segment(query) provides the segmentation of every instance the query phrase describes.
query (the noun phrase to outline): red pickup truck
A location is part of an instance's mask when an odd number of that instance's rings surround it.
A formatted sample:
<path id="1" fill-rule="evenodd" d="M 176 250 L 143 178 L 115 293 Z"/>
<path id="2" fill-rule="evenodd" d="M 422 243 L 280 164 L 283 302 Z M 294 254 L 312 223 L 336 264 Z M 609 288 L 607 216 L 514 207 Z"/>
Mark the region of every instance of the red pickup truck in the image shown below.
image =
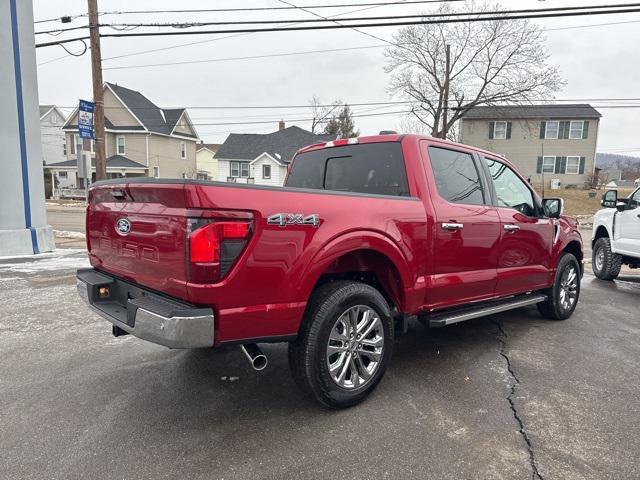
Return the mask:
<path id="1" fill-rule="evenodd" d="M 128 334 L 172 348 L 195 348 L 239 344 L 255 369 L 263 369 L 267 361 L 256 343 L 289 342 L 289 363 L 296 382 L 323 405 L 336 408 L 357 404 L 374 389 L 391 361 L 395 330 L 404 326 L 412 315 L 433 328 L 536 303 L 542 316 L 563 321 L 573 313 L 579 297 L 583 252 L 576 222 L 563 216 L 561 199 L 541 200 L 504 157 L 468 146 L 422 136 L 389 134 L 317 144 L 301 149 L 293 159 L 284 188 L 193 180 L 123 179 L 96 182 L 90 190 L 86 216 L 88 253 L 93 268 L 77 271 L 78 291 L 91 307 L 112 323 L 114 336 Z"/>

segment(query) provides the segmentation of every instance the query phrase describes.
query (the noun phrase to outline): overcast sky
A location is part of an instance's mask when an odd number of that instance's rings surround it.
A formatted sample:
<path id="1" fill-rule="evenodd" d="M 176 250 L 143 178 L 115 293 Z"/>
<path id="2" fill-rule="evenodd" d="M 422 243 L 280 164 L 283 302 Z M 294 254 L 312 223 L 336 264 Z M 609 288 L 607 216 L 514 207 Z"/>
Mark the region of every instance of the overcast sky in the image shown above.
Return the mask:
<path id="1" fill-rule="evenodd" d="M 223 38 L 202 35 L 132 38 L 106 38 L 102 40 L 104 79 L 141 92 L 160 107 L 187 107 L 200 137 L 208 142 L 222 142 L 230 132 L 266 133 L 275 130 L 279 119 L 309 129 L 309 122 L 292 122 L 310 117 L 309 109 L 235 110 L 194 109 L 189 107 L 217 106 L 306 105 L 314 94 L 326 103 L 338 98 L 349 103 L 388 101 L 393 99 L 387 91 L 389 77 L 384 71 L 384 48 L 340 51 L 328 53 L 164 66 L 141 67 L 148 64 L 254 56 L 259 55 L 380 45 L 380 41 L 349 29 L 312 32 L 259 33 Z M 551 63 L 558 65 L 568 86 L 556 96 L 563 99 L 637 98 L 640 106 L 640 13 L 540 20 L 546 34 Z M 77 104 L 78 98 L 91 98 L 90 56 L 72 57 L 58 46 L 37 49 L 40 103 L 71 107 Z M 598 151 L 640 155 L 640 109 L 599 108 L 603 116 L 599 131 Z M 151 1 L 99 0 L 99 11 L 283 6 L 278 0 L 212 1 L 201 0 Z M 286 10 L 257 14 L 205 13 L 144 15 L 113 15 L 101 17 L 103 22 L 193 21 L 270 18 L 300 19 L 314 17 L 306 12 Z M 36 20 L 86 12 L 86 0 L 34 0 L 34 16 Z M 502 0 L 502 5 L 510 9 L 625 3 L 621 0 L 604 1 L 567 0 Z M 399 114 L 354 118 L 361 134 L 373 134 L 385 129 L 400 129 L 402 119 Z M 403 5 L 377 8 L 349 15 L 362 16 L 396 15 L 428 12 L 436 9 L 435 5 Z M 366 0 L 287 0 L 296 5 L 362 3 Z M 403 109 L 397 106 L 382 107 L 354 107 L 355 114 L 393 112 Z M 365 31 L 390 40 L 395 28 L 372 28 Z M 357 7 L 315 10 L 322 15 L 344 14 L 357 8 Z M 159 48 L 178 46 L 194 42 L 204 43 L 118 58 L 110 58 Z M 205 123 L 271 121 L 267 124 L 209 125 Z M 66 26 L 58 22 L 37 24 L 36 31 Z M 558 30 L 553 29 L 599 24 L 617 24 Z M 38 41 L 48 41 L 57 38 L 39 34 Z M 78 18 L 72 26 L 86 24 L 86 18 Z M 78 44 L 68 44 L 72 51 L 82 50 Z M 605 102 L 592 101 L 593 106 L 604 106 Z"/>

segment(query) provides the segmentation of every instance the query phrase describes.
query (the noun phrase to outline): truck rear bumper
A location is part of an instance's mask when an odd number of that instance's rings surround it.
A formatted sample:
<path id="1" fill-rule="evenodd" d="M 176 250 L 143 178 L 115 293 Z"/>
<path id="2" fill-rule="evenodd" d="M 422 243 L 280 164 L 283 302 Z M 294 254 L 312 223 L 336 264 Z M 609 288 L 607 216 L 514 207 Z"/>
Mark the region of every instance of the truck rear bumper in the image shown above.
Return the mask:
<path id="1" fill-rule="evenodd" d="M 158 295 L 145 289 L 93 269 L 77 270 L 77 287 L 80 297 L 95 311 L 115 326 L 141 339 L 172 348 L 194 348 L 211 347 L 214 343 L 214 314 L 211 308 L 200 308 Z"/>

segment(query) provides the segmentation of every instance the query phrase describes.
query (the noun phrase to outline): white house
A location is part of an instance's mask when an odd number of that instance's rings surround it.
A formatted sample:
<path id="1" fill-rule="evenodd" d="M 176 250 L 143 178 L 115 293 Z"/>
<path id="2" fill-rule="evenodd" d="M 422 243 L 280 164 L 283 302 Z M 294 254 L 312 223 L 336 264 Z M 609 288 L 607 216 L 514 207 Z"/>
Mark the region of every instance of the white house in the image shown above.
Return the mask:
<path id="1" fill-rule="evenodd" d="M 283 186 L 288 166 L 297 150 L 305 146 L 335 139 L 333 135 L 318 135 L 296 126 L 285 128 L 285 124 L 281 120 L 278 131 L 267 134 L 230 134 L 218 150 L 215 156 L 218 168 L 217 180 L 241 183 L 253 183 L 263 185 Z"/>
<path id="2" fill-rule="evenodd" d="M 39 105 L 40 121 L 40 126 L 42 150 L 43 162 L 47 164 L 63 161 L 66 159 L 66 155 L 65 134 L 62 128 L 67 118 L 60 109 L 54 105 Z"/>

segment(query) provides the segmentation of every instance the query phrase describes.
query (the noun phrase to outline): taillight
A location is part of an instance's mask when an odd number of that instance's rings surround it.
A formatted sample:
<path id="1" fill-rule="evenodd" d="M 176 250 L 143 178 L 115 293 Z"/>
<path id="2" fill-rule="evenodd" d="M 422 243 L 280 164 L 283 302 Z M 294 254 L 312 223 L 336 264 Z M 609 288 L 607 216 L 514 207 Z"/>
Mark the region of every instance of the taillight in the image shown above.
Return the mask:
<path id="1" fill-rule="evenodd" d="M 211 221 L 199 219 L 191 219 L 189 223 L 189 280 L 198 283 L 212 283 L 221 279 L 225 276 L 244 249 L 251 234 L 251 222 L 245 221 Z"/>

